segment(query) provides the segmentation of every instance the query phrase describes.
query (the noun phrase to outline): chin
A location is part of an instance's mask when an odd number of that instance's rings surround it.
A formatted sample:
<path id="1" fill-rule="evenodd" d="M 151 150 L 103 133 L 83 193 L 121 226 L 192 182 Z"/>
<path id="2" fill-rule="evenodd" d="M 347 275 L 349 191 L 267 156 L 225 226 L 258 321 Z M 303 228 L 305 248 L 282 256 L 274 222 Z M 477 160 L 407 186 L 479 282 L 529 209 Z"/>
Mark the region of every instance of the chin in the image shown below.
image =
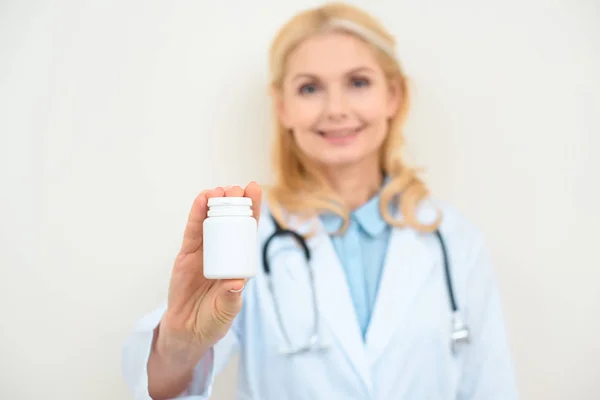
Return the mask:
<path id="1" fill-rule="evenodd" d="M 368 154 L 361 154 L 341 152 L 337 154 L 333 151 L 316 158 L 316 161 L 324 167 L 347 167 L 360 164 L 368 157 Z"/>
<path id="2" fill-rule="evenodd" d="M 323 168 L 331 168 L 350 167 L 356 165 L 365 165 L 365 162 L 378 162 L 379 150 L 383 140 L 372 140 L 378 138 L 368 137 L 362 137 L 360 136 L 356 139 L 344 144 L 332 144 L 320 139 L 316 141 L 304 142 L 303 151 L 311 159 Z"/>

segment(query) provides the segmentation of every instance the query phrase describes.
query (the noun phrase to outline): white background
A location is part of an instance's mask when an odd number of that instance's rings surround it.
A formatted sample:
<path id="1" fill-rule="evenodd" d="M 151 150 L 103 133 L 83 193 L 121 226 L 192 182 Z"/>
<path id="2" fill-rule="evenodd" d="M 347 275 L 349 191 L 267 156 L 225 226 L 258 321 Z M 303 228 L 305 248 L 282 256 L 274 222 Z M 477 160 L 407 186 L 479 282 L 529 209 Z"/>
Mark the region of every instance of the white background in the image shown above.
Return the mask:
<path id="1" fill-rule="evenodd" d="M 2 0 L 0 9 L 0 399 L 130 399 L 121 377 L 120 349 L 137 318 L 164 301 L 171 267 L 191 202 L 199 190 L 221 184 L 266 182 L 269 177 L 269 108 L 266 84 L 268 46 L 277 28 L 295 12 L 319 1 L 106 1 L 32 1 Z M 456 205 L 485 231 L 496 263 L 522 399 L 600 399 L 600 270 L 599 243 L 600 121 L 600 4 L 596 1 L 361 1 L 353 2 L 367 7 L 397 36 L 399 53 L 412 81 L 414 104 L 408 128 L 410 160 L 425 168 L 433 192 Z M 234 367 L 219 378 L 214 399 L 230 399 Z"/>

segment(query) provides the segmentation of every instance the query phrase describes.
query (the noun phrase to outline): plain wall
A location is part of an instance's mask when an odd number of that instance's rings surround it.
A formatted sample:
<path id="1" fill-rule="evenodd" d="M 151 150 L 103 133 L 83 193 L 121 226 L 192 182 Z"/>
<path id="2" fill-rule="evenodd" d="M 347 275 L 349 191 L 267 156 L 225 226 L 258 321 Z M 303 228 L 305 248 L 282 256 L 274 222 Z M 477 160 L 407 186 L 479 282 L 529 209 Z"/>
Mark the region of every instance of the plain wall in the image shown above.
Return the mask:
<path id="1" fill-rule="evenodd" d="M 320 1 L 114 1 L 103 0 L 27 1 L 0 1 L 0 399 L 131 399 L 120 374 L 120 349 L 137 319 L 165 300 L 170 271 L 193 197 L 205 187 L 269 180 L 270 111 L 266 89 L 268 45 L 278 27 L 295 12 Z M 600 399 L 600 259 L 598 255 L 600 148 L 600 5 L 593 1 L 353 1 L 375 14 L 397 36 L 400 59 L 412 80 L 413 110 L 407 127 L 409 160 L 423 169 L 434 194 L 455 204 L 487 233 L 501 289 L 522 399 Z M 231 399 L 235 362 L 218 378 L 214 399 Z"/>

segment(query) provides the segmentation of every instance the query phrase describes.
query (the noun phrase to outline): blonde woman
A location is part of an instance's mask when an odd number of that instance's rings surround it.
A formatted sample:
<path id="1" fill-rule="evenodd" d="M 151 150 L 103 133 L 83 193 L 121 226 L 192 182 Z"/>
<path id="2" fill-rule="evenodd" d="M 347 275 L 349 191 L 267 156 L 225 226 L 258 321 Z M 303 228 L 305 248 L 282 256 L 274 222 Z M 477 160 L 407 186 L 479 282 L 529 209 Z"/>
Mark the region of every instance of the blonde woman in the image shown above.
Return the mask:
<path id="1" fill-rule="evenodd" d="M 497 285 L 481 234 L 452 207 L 432 200 L 423 182 L 401 157 L 402 127 L 408 110 L 410 93 L 396 55 L 393 38 L 376 20 L 363 11 L 347 5 L 331 4 L 299 13 L 279 31 L 270 51 L 271 86 L 276 122 L 274 154 L 275 184 L 263 195 L 259 184 L 202 191 L 192 205 L 182 244 L 173 269 L 167 304 L 142 318 L 123 349 L 124 376 L 138 399 L 209 399 L 213 380 L 235 350 L 240 354 L 237 398 L 262 400 L 435 399 L 516 399 L 517 395 Z M 253 200 L 261 253 L 269 240 L 259 275 L 249 280 L 207 280 L 203 274 L 202 224 L 206 215 L 208 198 L 218 196 L 247 196 Z M 302 240 L 296 240 L 291 232 L 299 234 Z"/>

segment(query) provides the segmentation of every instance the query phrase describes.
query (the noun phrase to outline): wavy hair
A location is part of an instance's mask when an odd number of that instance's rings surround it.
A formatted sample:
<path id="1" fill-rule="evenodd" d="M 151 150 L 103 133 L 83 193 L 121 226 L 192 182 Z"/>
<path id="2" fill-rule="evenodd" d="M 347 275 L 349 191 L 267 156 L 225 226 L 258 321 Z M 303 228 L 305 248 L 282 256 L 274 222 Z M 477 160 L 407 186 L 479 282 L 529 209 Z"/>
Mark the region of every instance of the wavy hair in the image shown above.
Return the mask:
<path id="1" fill-rule="evenodd" d="M 269 59 L 271 91 L 281 91 L 288 56 L 304 40 L 313 35 L 334 31 L 340 31 L 351 34 L 367 43 L 372 49 L 388 81 L 399 83 L 402 99 L 396 115 L 389 121 L 388 133 L 380 149 L 380 167 L 387 181 L 380 193 L 380 212 L 387 223 L 396 227 L 409 226 L 419 231 L 430 232 L 436 229 L 441 219 L 439 211 L 437 220 L 431 224 L 422 224 L 417 217 L 419 203 L 428 196 L 428 188 L 418 176 L 417 170 L 406 165 L 401 154 L 405 141 L 402 129 L 409 107 L 409 95 L 406 77 L 395 55 L 395 40 L 376 19 L 359 8 L 341 3 L 330 3 L 323 6 L 306 10 L 297 14 L 280 29 L 271 45 Z M 274 108 L 275 134 L 272 151 L 272 159 L 275 182 L 266 192 L 274 218 L 283 226 L 287 226 L 283 213 L 288 212 L 307 218 L 314 217 L 318 212 L 328 211 L 340 216 L 344 222 L 339 232 L 344 231 L 348 225 L 350 212 L 342 200 L 331 188 L 320 169 L 298 147 L 293 137 L 280 121 Z M 395 219 L 390 206 L 399 206 L 404 220 Z"/>

